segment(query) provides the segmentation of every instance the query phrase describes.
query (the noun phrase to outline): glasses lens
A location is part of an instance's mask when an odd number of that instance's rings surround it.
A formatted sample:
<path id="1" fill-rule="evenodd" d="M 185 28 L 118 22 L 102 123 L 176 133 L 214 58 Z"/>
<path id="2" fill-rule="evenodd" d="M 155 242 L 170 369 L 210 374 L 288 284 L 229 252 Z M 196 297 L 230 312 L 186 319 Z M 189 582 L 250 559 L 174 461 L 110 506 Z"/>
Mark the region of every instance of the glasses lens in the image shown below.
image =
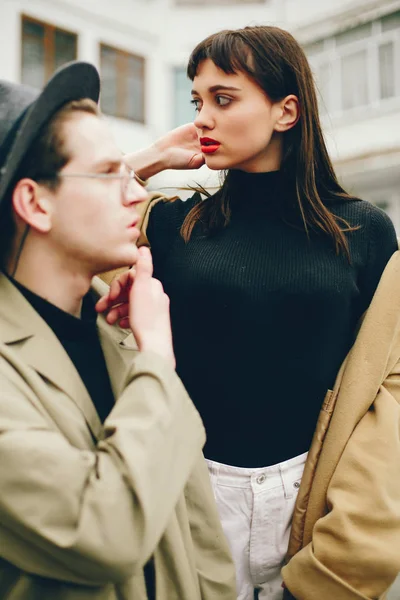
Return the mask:
<path id="1" fill-rule="evenodd" d="M 124 176 L 122 179 L 122 184 L 124 188 L 123 193 L 124 191 L 125 197 L 128 194 L 130 185 L 135 179 L 135 175 L 134 171 L 126 167 L 125 167 L 123 172 Z"/>

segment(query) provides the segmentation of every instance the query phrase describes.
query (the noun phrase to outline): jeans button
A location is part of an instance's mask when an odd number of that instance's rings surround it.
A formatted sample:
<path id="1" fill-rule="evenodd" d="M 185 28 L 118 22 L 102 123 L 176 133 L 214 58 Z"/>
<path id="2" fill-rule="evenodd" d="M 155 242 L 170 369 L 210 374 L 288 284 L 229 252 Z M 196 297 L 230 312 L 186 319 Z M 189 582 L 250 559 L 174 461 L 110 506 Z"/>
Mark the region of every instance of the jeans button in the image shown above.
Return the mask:
<path id="1" fill-rule="evenodd" d="M 261 485 L 266 479 L 266 475 L 264 474 L 260 474 L 257 478 L 257 480 L 256 478 L 257 483 Z"/>

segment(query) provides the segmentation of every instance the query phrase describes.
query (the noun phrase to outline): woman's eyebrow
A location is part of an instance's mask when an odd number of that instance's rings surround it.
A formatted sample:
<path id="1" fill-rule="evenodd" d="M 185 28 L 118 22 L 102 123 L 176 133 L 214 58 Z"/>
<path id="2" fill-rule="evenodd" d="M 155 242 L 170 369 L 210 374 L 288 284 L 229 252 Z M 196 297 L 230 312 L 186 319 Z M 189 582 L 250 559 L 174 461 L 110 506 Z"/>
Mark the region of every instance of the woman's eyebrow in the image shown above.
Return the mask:
<path id="1" fill-rule="evenodd" d="M 233 86 L 228 86 L 220 84 L 217 84 L 208 88 L 208 92 L 212 93 L 216 91 L 222 90 L 233 91 L 241 91 L 241 89 Z M 192 89 L 191 94 L 194 95 L 201 95 L 194 89 Z"/>

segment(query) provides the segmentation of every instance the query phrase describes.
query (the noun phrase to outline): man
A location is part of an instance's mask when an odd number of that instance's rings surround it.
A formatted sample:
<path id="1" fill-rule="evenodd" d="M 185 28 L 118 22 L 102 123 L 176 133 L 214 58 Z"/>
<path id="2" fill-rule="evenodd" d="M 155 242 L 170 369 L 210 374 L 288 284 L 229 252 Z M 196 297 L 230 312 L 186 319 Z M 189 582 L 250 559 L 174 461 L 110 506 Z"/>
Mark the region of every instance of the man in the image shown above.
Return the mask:
<path id="1" fill-rule="evenodd" d="M 201 450 L 205 438 L 202 423 L 174 370 L 168 301 L 159 282 L 153 279 L 150 252 L 136 249 L 138 213 L 135 208 L 147 195 L 124 164 L 107 127 L 98 114 L 99 81 L 97 71 L 89 64 L 74 62 L 60 69 L 40 94 L 20 85 L 0 82 L 0 396 L 0 597 L 4 600 L 89 600 L 189 600 L 212 599 L 235 600 L 234 571 L 219 522 Z M 95 274 L 136 262 L 136 276 L 129 293 L 130 307 L 127 323 L 136 338 L 96 317 L 94 305 L 105 284 L 91 280 Z"/>

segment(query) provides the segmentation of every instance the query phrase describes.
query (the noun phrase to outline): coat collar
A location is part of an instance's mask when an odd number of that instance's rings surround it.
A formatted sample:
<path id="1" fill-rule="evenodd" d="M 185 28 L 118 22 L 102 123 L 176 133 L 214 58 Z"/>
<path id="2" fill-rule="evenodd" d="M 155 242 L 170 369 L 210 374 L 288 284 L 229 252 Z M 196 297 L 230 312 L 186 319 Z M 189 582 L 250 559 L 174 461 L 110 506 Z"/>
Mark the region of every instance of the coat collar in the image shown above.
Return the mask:
<path id="1" fill-rule="evenodd" d="M 52 330 L 25 298 L 3 273 L 0 273 L 0 341 L 12 349 L 24 363 L 29 365 L 44 378 L 68 394 L 82 412 L 95 440 L 102 436 L 102 425 L 92 401 L 79 375 L 65 350 Z M 126 343 L 127 332 L 116 327 L 111 327 L 99 316 L 98 323 L 99 335 L 109 372 L 114 395 L 118 398 L 126 371 L 132 359 L 132 351 L 136 348 L 131 335 L 131 342 Z M 91 291 L 96 298 L 108 289 L 103 282 L 95 281 Z M 121 360 L 121 355 L 125 357 L 121 347 L 127 347 L 126 358 Z"/>

